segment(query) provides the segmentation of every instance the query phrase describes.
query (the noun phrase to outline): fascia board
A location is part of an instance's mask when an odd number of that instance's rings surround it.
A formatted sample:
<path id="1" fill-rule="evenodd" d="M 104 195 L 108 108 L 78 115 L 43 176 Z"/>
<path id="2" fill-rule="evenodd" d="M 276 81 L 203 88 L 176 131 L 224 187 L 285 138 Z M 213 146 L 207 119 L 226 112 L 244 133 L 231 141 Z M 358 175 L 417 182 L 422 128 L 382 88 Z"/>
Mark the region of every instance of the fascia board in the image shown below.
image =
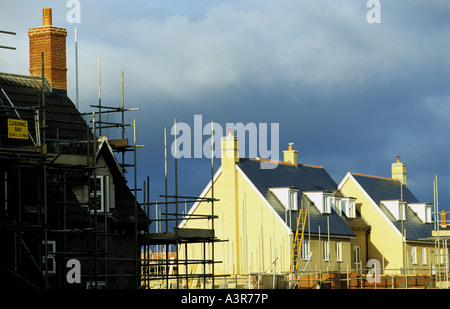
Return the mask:
<path id="1" fill-rule="evenodd" d="M 216 172 L 214 176 L 212 181 L 210 180 L 206 187 L 204 189 L 201 193 L 199 197 L 200 198 L 204 198 L 209 190 L 211 189 L 213 182 L 216 182 L 222 171 L 222 167 L 220 167 Z M 186 218 L 181 221 L 178 227 L 182 229 L 189 219 L 189 215 L 194 213 L 200 204 L 201 201 L 196 201 L 193 205 L 188 212 L 188 215 L 187 213 Z"/>
<path id="2" fill-rule="evenodd" d="M 353 176 L 349 171 L 339 185 L 338 188 L 340 190 L 348 179 L 350 179 L 354 182 L 357 187 L 364 195 L 370 202 L 384 219 L 390 225 L 400 238 L 402 238 L 402 236 L 400 232 L 381 210 L 379 206 L 374 201 L 371 197 Z"/>

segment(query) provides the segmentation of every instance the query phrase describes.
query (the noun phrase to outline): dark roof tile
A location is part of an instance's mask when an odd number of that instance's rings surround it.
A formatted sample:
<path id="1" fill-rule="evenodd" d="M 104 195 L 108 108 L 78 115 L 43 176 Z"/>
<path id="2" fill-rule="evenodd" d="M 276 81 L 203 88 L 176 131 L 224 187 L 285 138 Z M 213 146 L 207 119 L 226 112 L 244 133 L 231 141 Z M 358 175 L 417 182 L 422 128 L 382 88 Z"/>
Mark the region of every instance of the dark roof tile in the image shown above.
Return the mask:
<path id="1" fill-rule="evenodd" d="M 399 181 L 395 179 L 352 173 L 352 175 L 355 179 L 372 199 L 374 202 L 397 229 L 401 232 L 401 228 L 402 222 L 395 219 L 390 212 L 381 202 L 383 200 L 402 200 L 408 203 L 419 203 L 419 201 L 405 185 L 401 190 L 401 185 Z M 423 239 L 431 237 L 431 232 L 434 227 L 434 223 L 423 223 L 413 211 L 408 207 L 406 207 L 406 220 L 404 220 L 403 225 L 406 232 L 406 239 Z"/>
<path id="2" fill-rule="evenodd" d="M 260 161 L 252 159 L 240 159 L 239 167 L 271 205 L 274 209 L 286 223 L 294 231 L 297 223 L 298 211 L 292 211 L 290 216 L 285 213 L 284 207 L 269 190 L 270 187 L 294 187 L 301 191 L 325 191 L 334 192 L 338 186 L 323 167 L 306 165 L 296 165 L 281 163 L 272 169 L 261 169 Z M 312 233 L 319 233 L 320 228 L 320 234 L 327 234 L 329 228 L 330 235 L 339 236 L 356 236 L 344 221 L 333 209 L 329 215 L 322 215 L 314 206 L 310 208 L 308 217 L 310 220 L 309 224 L 305 227 L 305 231 L 309 231 Z M 300 205 L 301 194 L 298 195 Z"/>

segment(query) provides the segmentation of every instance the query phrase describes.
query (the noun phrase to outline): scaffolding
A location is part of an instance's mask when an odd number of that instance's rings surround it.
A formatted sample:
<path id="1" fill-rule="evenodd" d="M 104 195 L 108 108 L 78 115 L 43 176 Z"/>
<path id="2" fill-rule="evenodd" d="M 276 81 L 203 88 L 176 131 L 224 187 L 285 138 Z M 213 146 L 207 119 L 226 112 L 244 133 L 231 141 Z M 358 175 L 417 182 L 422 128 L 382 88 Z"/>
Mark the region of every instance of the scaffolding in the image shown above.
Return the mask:
<path id="1" fill-rule="evenodd" d="M 140 287 L 140 265 L 139 256 L 141 228 L 138 224 L 137 188 L 131 189 L 134 193 L 134 229 L 130 233 L 134 239 L 134 245 L 128 248 L 130 253 L 134 251 L 134 256 L 117 256 L 112 251 L 113 239 L 122 239 L 126 242 L 126 235 L 109 231 L 111 215 L 108 211 L 108 198 L 102 190 L 108 187 L 99 187 L 98 174 L 103 167 L 97 163 L 98 144 L 104 139 L 96 133 L 109 124 L 97 120 L 104 113 L 114 111 L 123 113 L 127 111 L 123 107 L 114 109 L 105 107 L 101 111 L 89 113 L 84 116 L 92 116 L 91 127 L 80 116 L 78 120 L 62 120 L 48 117 L 46 102 L 47 97 L 53 95 L 43 73 L 44 57 L 42 53 L 42 78 L 8 74 L 8 78 L 14 79 L 17 84 L 24 83 L 37 90 L 33 95 L 37 103 L 32 106 L 18 106 L 1 85 L 1 96 L 7 100 L 0 99 L 0 119 L 6 131 L 6 119 L 13 118 L 24 121 L 30 125 L 26 139 L 10 139 L 5 130 L 0 137 L 0 160 L 4 163 L 0 166 L 3 187 L 0 191 L 3 207 L 0 213 L 0 226 L 3 242 L 0 263 L 0 271 L 12 279 L 4 282 L 6 288 L 57 288 L 125 288 Z M 74 285 L 66 278 L 68 262 L 74 259 L 79 261 L 85 271 L 80 274 L 82 284 Z M 124 154 L 120 165 L 122 172 L 129 166 L 136 168 L 136 126 L 135 119 L 133 123 L 134 145 L 114 145 L 117 152 L 134 151 L 134 159 L 132 164 L 126 164 Z M 86 131 L 85 138 L 81 139 L 62 138 L 59 126 L 83 126 Z M 80 199 L 75 188 L 81 188 L 87 192 L 86 199 Z M 122 129 L 122 140 L 126 140 L 124 126 L 130 126 L 122 121 L 119 125 Z M 57 131 L 51 134 L 47 134 L 49 129 Z M 53 123 L 55 127 L 49 128 L 49 122 Z M 119 267 L 123 273 L 116 271 Z"/>
<path id="2" fill-rule="evenodd" d="M 125 112 L 132 111 L 139 111 L 139 108 L 125 108 L 124 97 L 124 72 L 121 73 L 121 107 L 106 106 L 102 104 L 101 85 L 101 65 L 99 57 L 99 96 L 98 105 L 90 105 L 98 111 L 94 115 L 98 120 L 93 123 L 93 131 L 101 135 L 109 135 L 104 132 L 110 129 L 120 129 L 120 138 L 108 139 L 113 150 L 121 160 L 119 164 L 124 174 L 127 168 L 132 168 L 134 172 L 134 187 L 135 207 L 141 207 L 147 218 L 151 218 L 149 213 L 159 207 L 164 208 L 162 213 L 153 220 L 149 220 L 149 228 L 143 231 L 141 239 L 136 238 L 136 247 L 142 253 L 136 257 L 136 285 L 140 288 L 147 288 L 154 287 L 153 282 L 163 282 L 157 286 L 169 288 L 175 287 L 179 288 L 183 281 L 186 287 L 192 286 L 192 280 L 201 278 L 205 288 L 207 279 L 212 280 L 212 287 L 214 287 L 214 264 L 218 262 L 214 258 L 214 243 L 220 241 L 215 237 L 214 228 L 214 220 L 218 218 L 214 213 L 214 192 L 211 198 L 203 198 L 192 196 L 179 196 L 178 191 L 178 160 L 176 152 L 174 156 L 175 186 L 173 195 L 168 194 L 168 164 L 167 141 L 167 129 L 164 127 L 164 163 L 165 193 L 159 196 L 165 201 L 159 202 L 150 202 L 150 180 L 148 176 L 140 189 L 137 185 L 137 163 L 136 150 L 144 145 L 136 145 L 136 123 L 134 119 L 132 124 L 125 122 Z M 208 244 L 213 254 L 211 259 L 192 260 L 187 258 L 183 259 L 178 259 L 178 252 L 181 247 L 200 243 L 203 245 L 205 251 Z M 186 205 L 200 201 L 206 202 L 211 205 L 211 215 L 188 215 L 180 211 L 179 207 L 182 203 Z M 211 222 L 212 229 L 184 229 L 178 227 L 179 223 L 188 218 L 198 220 L 207 220 Z M 134 143 L 130 144 L 125 134 L 126 127 L 133 126 L 133 137 Z M 188 273 L 188 265 L 203 267 L 203 274 Z M 105 117 L 112 114 L 120 114 L 120 121 L 113 122 Z M 132 162 L 126 161 L 126 154 L 131 152 L 133 157 Z M 211 176 L 213 179 L 214 167 L 213 155 L 211 161 Z M 151 248 L 162 248 L 162 251 L 156 250 L 156 259 Z M 185 266 L 186 271 L 183 275 L 180 271 L 181 265 Z M 138 202 L 138 192 L 142 192 L 142 200 Z M 175 206 L 173 213 L 169 206 Z M 174 135 L 175 145 L 178 137 Z M 157 229 L 160 224 L 165 225 Z M 176 119 L 174 125 L 176 129 Z M 211 150 L 213 154 L 213 144 Z M 136 236 L 138 231 L 136 226 Z M 171 252 L 172 248 L 176 252 Z"/>
<path id="3" fill-rule="evenodd" d="M 157 211 L 158 207 L 163 207 L 161 214 L 150 221 L 155 230 L 145 235 L 143 243 L 142 266 L 143 264 L 142 279 L 144 288 L 193 288 L 194 280 L 198 281 L 194 287 L 215 288 L 215 278 L 214 265 L 219 262 L 214 259 L 214 243 L 222 241 L 215 237 L 214 222 L 218 217 L 214 212 L 214 202 L 219 201 L 214 196 L 214 155 L 211 156 L 211 177 L 212 185 L 210 198 L 203 197 L 178 195 L 178 160 L 176 151 L 177 147 L 177 137 L 175 132 L 174 139 L 175 146 L 174 161 L 174 195 L 168 195 L 168 166 L 167 143 L 167 128 L 164 128 L 164 166 L 165 194 L 159 196 L 165 200 L 161 202 L 150 202 L 149 193 L 149 178 L 144 184 L 144 205 L 147 214 L 150 218 L 150 211 Z M 205 202 L 210 205 L 211 213 L 203 215 L 186 214 L 180 211 L 180 205 L 185 205 L 198 202 Z M 212 224 L 210 229 L 196 229 L 180 228 L 179 224 L 184 220 L 206 220 Z M 203 248 L 203 259 L 189 259 L 187 255 L 187 247 L 192 244 L 201 244 Z M 184 246 L 185 255 L 184 259 L 179 258 L 179 252 Z M 212 255 L 210 259 L 206 258 L 207 245 L 211 251 Z M 195 272 L 199 265 L 204 270 L 199 273 Z M 152 252 L 152 247 L 157 248 L 156 252 Z M 182 266 L 186 269 L 184 273 L 181 272 Z M 210 148 L 213 154 L 213 143 Z M 174 124 L 176 133 L 176 118 Z M 176 208 L 171 211 L 170 206 Z M 175 251 L 171 252 L 173 246 Z M 191 270 L 189 273 L 189 265 Z"/>

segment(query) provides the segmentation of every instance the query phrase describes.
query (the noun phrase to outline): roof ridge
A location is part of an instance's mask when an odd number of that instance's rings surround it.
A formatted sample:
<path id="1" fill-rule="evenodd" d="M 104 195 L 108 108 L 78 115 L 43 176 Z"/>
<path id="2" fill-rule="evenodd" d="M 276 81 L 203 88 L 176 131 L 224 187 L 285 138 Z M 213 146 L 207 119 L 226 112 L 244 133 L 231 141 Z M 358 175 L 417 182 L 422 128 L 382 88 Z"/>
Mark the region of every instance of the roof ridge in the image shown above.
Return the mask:
<path id="1" fill-rule="evenodd" d="M 22 85 L 26 81 L 31 81 L 36 84 L 32 86 L 38 86 L 41 90 L 41 85 L 42 77 L 40 76 L 35 76 L 20 74 L 8 73 L 4 72 L 0 72 L 0 77 L 6 78 L 10 80 L 14 79 L 14 81 L 19 81 Z M 47 79 L 44 76 L 44 80 L 45 90 L 52 92 L 52 88 L 50 84 Z"/>
<path id="2" fill-rule="evenodd" d="M 272 162 L 285 165 L 294 166 L 304 166 L 316 168 L 325 168 L 322 166 L 306 164 L 296 164 L 298 165 L 288 162 L 284 161 L 274 160 L 263 158 L 239 158 L 242 159 L 254 161 L 259 161 Z"/>
<path id="3" fill-rule="evenodd" d="M 364 174 L 360 173 L 350 172 L 350 174 L 355 175 L 366 177 L 376 178 L 383 179 L 387 180 L 398 181 L 397 179 L 387 177 L 372 175 Z"/>

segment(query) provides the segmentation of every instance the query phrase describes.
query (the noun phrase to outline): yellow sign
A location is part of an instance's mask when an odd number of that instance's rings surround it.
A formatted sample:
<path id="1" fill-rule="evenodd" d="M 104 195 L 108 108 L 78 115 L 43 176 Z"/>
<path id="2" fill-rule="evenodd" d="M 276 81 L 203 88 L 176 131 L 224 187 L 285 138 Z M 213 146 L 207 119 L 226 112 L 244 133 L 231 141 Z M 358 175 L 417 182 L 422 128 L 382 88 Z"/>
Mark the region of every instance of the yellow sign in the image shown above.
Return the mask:
<path id="1" fill-rule="evenodd" d="M 8 138 L 21 139 L 28 139 L 28 126 L 27 121 L 24 120 L 8 119 Z"/>

